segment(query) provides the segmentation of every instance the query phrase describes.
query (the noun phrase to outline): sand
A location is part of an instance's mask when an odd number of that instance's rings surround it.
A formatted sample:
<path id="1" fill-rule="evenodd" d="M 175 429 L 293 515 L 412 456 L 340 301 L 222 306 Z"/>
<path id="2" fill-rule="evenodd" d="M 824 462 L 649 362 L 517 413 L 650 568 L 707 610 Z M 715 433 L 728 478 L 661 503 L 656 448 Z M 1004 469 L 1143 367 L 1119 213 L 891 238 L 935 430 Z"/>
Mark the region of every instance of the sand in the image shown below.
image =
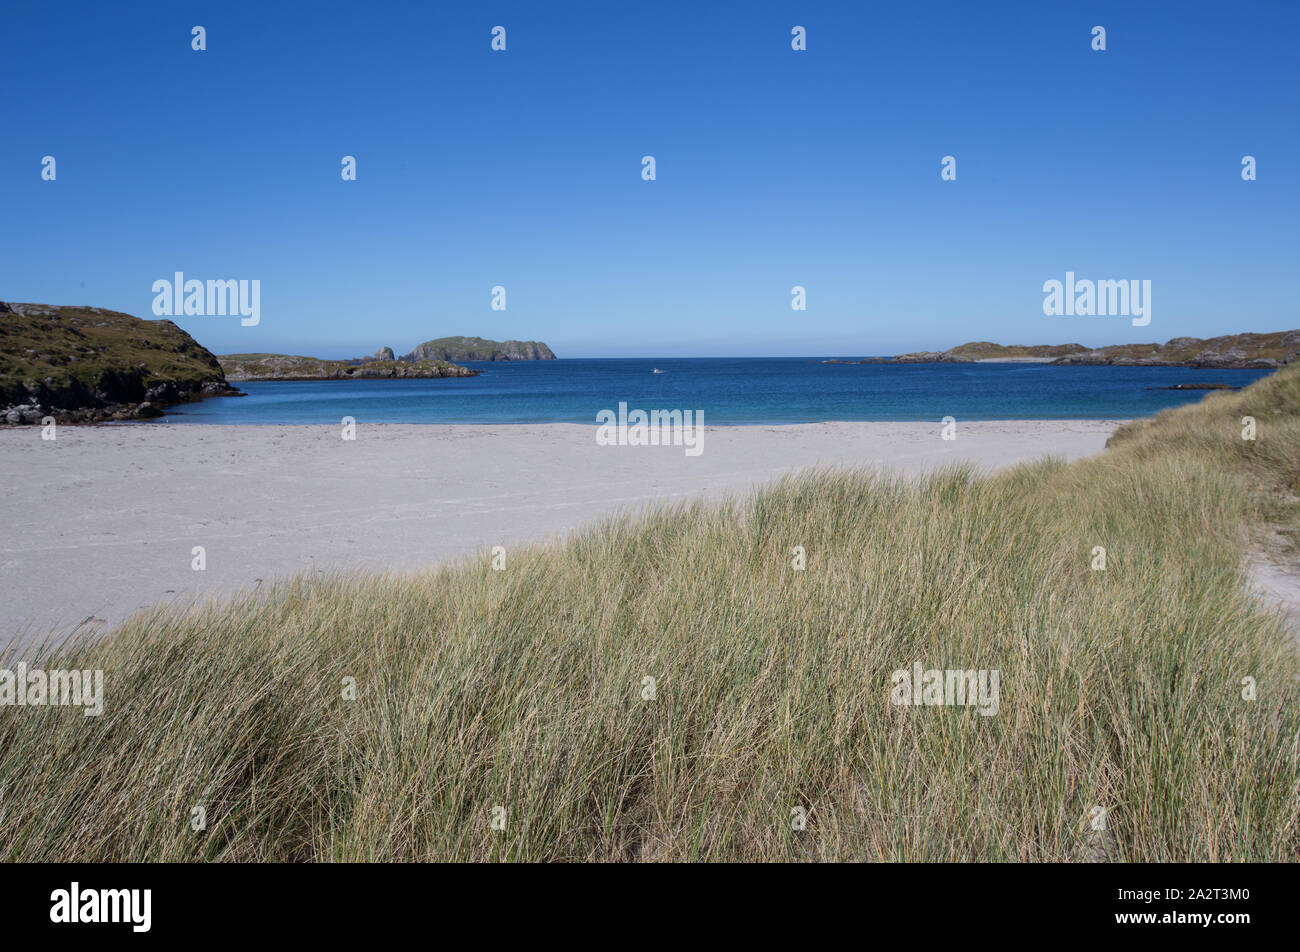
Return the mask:
<path id="1" fill-rule="evenodd" d="M 243 426 L 154 424 L 59 428 L 55 441 L 42 441 L 39 427 L 0 428 L 0 642 L 82 630 L 104 631 L 138 609 L 163 601 L 225 595 L 282 575 L 336 569 L 412 570 L 531 541 L 554 539 L 611 514 L 661 502 L 735 493 L 800 468 L 819 464 L 879 466 L 913 474 L 962 460 L 990 470 L 1049 455 L 1071 459 L 1099 452 L 1118 421 L 959 422 L 956 441 L 941 440 L 939 423 L 848 423 L 706 428 L 703 454 L 689 458 L 680 446 L 597 446 L 594 426 L 563 424 L 475 426 L 370 424 L 359 427 L 355 441 L 343 441 L 338 426 Z M 196 545 L 205 548 L 206 569 L 194 572 L 191 552 Z"/>
<path id="2" fill-rule="evenodd" d="M 1284 557 L 1285 541 L 1278 537 L 1270 547 L 1253 550 L 1247 564 L 1247 570 L 1250 590 L 1268 607 L 1277 610 L 1284 626 L 1300 647 L 1300 567 L 1294 560 Z"/>

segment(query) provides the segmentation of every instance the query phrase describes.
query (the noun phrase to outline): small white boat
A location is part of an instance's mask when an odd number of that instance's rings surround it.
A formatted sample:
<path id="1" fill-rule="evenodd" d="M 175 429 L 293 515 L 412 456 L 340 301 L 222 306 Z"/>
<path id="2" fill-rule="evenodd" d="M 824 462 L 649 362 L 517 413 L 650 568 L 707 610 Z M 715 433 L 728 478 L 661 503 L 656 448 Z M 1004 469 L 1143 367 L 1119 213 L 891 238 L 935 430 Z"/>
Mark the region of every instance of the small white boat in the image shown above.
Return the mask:
<path id="1" fill-rule="evenodd" d="M 655 374 L 660 374 L 664 372 L 657 368 L 653 368 L 652 373 Z"/>

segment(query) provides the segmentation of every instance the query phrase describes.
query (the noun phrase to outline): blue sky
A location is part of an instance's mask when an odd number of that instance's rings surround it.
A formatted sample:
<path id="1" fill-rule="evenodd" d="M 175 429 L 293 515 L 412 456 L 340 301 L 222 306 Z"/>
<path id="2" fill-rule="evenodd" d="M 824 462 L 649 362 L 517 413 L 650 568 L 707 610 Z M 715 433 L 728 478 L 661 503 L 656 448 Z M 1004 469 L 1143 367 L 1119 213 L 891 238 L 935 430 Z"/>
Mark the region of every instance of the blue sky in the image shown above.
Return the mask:
<path id="1" fill-rule="evenodd" d="M 983 339 L 1009 343 L 1113 343 L 1300 327 L 1296 282 L 1300 253 L 1299 4 L 1284 2 L 733 3 L 611 3 L 311 4 L 172 3 L 8 5 L 3 9 L 0 299 L 100 306 L 152 317 L 153 281 L 172 276 L 261 280 L 261 324 L 242 328 L 237 317 L 193 316 L 176 320 L 209 349 L 350 356 L 451 334 L 547 340 L 561 356 L 885 354 Z M 1041 284 L 1070 270 L 1081 277 L 1152 280 L 1152 323 L 1134 328 L 1125 317 L 1045 317 Z M 940 181 L 941 156 L 957 157 L 957 181 Z M 340 180 L 341 156 L 357 157 L 357 181 Z M 1241 157 L 1257 157 L 1258 181 L 1241 181 Z M 807 52 L 791 51 L 791 27 L 807 28 Z M 807 287 L 807 311 L 791 310 L 791 286 Z M 641 180 L 641 156 L 656 156 L 657 181 Z M 207 51 L 190 50 L 193 25 L 207 28 Z M 1090 49 L 1092 26 L 1107 28 L 1107 51 Z M 42 156 L 57 158 L 57 180 L 41 181 Z M 492 52 L 490 30 L 506 27 L 507 51 Z M 506 287 L 507 310 L 490 308 L 493 285 Z"/>

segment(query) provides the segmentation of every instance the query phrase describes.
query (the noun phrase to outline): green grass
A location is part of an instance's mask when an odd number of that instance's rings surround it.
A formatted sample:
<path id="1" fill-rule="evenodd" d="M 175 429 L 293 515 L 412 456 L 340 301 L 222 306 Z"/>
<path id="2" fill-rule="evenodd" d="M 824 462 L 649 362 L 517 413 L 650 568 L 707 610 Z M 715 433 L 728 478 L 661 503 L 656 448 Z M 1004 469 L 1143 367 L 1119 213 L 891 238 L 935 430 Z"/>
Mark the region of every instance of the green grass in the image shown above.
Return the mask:
<path id="1" fill-rule="evenodd" d="M 46 398 L 64 395 L 102 394 L 106 399 L 141 400 L 148 388 L 169 382 L 186 391 L 197 391 L 206 383 L 221 383 L 224 379 L 217 359 L 170 320 L 144 320 L 128 314 L 90 307 L 13 304 L 22 311 L 0 311 L 0 402 L 21 402 L 39 394 Z M 86 400 L 73 400 L 73 405 L 82 405 Z"/>
<path id="2" fill-rule="evenodd" d="M 484 558 L 422 575 L 294 580 L 230 604 L 137 617 L 106 639 L 46 655 L 43 666 L 105 669 L 106 711 L 96 719 L 69 708 L 0 709 L 0 857 L 9 860 L 931 860 L 1081 861 L 1294 860 L 1300 851 L 1300 667 L 1290 635 L 1245 589 L 1244 557 L 1265 525 L 1299 525 L 1292 494 L 1300 484 L 1300 367 L 1119 431 L 1105 455 L 1070 465 L 1045 460 L 989 477 L 954 468 L 914 482 L 865 472 L 811 472 L 727 505 L 688 504 L 598 526 L 563 545 L 510 551 L 504 572 Z M 968 708 L 891 706 L 890 673 L 919 661 L 926 667 L 999 669 L 1002 703 L 992 718 Z M 1089 829 L 1091 807 L 1108 808 L 1106 832 Z M 1240 439 L 1243 414 L 1258 418 L 1258 440 Z M 806 571 L 791 568 L 791 547 L 806 548 Z M 1097 545 L 1107 547 L 1106 571 L 1089 568 Z M 207 829 L 191 830 L 191 810 L 206 807 Z M 1244 676 L 1258 679 L 1257 699 L 1242 700 Z M 657 679 L 657 698 L 642 701 L 642 678 Z M 505 807 L 505 830 L 490 828 L 492 807 Z M 791 829 L 793 808 L 807 810 L 806 829 Z M 356 678 L 356 700 L 341 697 L 344 678 Z"/>

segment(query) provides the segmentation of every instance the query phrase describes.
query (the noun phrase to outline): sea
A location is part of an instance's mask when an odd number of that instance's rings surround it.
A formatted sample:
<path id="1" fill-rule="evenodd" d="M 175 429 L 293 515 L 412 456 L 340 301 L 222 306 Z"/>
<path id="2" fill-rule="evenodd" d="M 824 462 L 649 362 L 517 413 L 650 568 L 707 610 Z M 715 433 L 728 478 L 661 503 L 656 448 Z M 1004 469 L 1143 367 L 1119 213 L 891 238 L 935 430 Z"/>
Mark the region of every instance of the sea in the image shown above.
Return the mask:
<path id="1" fill-rule="evenodd" d="M 703 425 L 761 425 L 840 421 L 937 421 L 948 415 L 960 420 L 1074 419 L 1131 419 L 1204 398 L 1205 391 L 1160 389 L 1179 384 L 1223 383 L 1243 387 L 1271 372 L 1263 370 L 1214 370 L 1174 367 L 1057 366 L 1026 363 L 855 364 L 822 362 L 828 358 L 622 358 L 511 362 L 465 362 L 481 374 L 473 378 L 248 382 L 236 384 L 247 396 L 214 398 L 170 408 L 161 422 L 223 424 L 336 424 L 347 415 L 362 423 L 502 424 L 564 422 L 596 424 L 596 413 L 626 403 L 629 409 L 702 411 Z"/>

